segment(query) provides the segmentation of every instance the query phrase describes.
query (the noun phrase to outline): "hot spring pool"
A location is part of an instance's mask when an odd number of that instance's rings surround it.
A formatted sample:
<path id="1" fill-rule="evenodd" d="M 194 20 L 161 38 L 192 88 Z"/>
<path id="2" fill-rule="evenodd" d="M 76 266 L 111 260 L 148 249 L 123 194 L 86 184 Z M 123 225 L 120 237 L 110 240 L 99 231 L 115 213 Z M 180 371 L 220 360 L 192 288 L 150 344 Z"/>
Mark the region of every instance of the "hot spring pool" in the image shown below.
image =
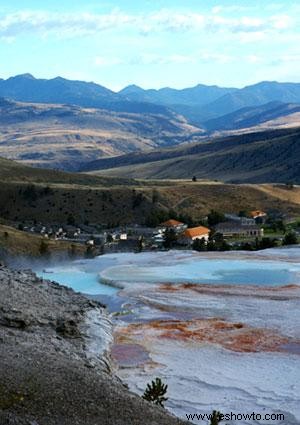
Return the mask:
<path id="1" fill-rule="evenodd" d="M 45 279 L 53 281 L 72 288 L 73 290 L 90 295 L 104 295 L 109 296 L 113 295 L 117 293 L 117 289 L 111 286 L 101 284 L 99 278 L 98 273 L 85 271 L 78 268 L 58 267 L 54 267 L 50 268 L 45 271 L 37 271 L 37 275 Z"/>

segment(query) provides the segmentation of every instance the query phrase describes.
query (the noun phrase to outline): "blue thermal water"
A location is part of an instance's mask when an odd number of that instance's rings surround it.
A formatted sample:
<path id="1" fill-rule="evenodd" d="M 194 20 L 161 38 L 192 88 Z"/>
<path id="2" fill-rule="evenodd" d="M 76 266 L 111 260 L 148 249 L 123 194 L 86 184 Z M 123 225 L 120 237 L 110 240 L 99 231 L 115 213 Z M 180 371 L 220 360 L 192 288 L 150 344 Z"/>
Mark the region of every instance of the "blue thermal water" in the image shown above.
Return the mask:
<path id="1" fill-rule="evenodd" d="M 299 279 L 299 274 L 300 268 L 291 263 L 256 260 L 218 259 L 196 259 L 174 263 L 170 265 L 164 264 L 159 264 L 156 266 L 128 266 L 114 267 L 106 271 L 105 275 L 108 279 L 132 282 L 132 281 L 143 282 L 186 282 L 199 283 L 248 285 L 271 286 L 291 284 L 297 283 Z"/>
<path id="2" fill-rule="evenodd" d="M 60 283 L 69 287 L 76 291 L 91 295 L 96 295 L 100 294 L 107 295 L 112 295 L 116 293 L 117 289 L 110 286 L 106 285 L 100 283 L 98 274 L 94 272 L 89 272 L 83 271 L 77 268 L 62 268 L 64 267 L 56 268 L 49 268 L 49 272 L 41 271 L 37 272 L 37 275 L 46 279 Z"/>

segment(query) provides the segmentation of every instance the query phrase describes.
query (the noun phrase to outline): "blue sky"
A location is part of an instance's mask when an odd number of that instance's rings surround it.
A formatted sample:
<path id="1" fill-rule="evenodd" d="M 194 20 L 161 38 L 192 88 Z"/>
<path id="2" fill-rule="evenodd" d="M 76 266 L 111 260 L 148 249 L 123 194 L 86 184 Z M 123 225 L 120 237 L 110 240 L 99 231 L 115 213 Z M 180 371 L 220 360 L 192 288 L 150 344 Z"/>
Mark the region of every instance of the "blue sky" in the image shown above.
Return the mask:
<path id="1" fill-rule="evenodd" d="M 114 1 L 84 0 L 11 0 L 2 6 L 0 1 L 0 77 L 5 78 L 14 75 L 28 72 L 39 78 L 51 78 L 59 75 L 67 78 L 93 81 L 115 90 L 134 83 L 145 88 L 157 88 L 167 86 L 181 88 L 195 85 L 199 83 L 241 87 L 263 80 L 271 80 L 300 82 L 300 3 L 295 0 L 238 0 L 163 0 L 141 1 L 123 0 Z"/>

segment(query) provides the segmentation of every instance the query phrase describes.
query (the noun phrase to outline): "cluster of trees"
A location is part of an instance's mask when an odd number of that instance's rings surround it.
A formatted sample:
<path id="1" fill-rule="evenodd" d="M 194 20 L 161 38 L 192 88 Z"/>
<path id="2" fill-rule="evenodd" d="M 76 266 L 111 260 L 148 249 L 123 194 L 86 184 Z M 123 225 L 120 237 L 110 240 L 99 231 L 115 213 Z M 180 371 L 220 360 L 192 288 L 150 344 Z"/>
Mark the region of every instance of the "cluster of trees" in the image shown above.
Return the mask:
<path id="1" fill-rule="evenodd" d="M 218 233 L 211 233 L 208 241 L 206 242 L 204 238 L 200 239 L 196 239 L 193 243 L 192 248 L 197 251 L 220 251 L 239 250 L 243 250 L 254 251 L 266 249 L 276 247 L 280 245 L 279 241 L 276 239 L 268 237 L 264 237 L 261 239 L 256 238 L 255 241 L 248 241 L 242 242 L 238 244 L 231 244 L 227 242 L 224 238 L 222 234 Z M 281 243 L 284 246 L 298 244 L 298 239 L 297 235 L 293 232 L 288 232 L 284 237 Z"/>
<path id="2" fill-rule="evenodd" d="M 212 227 L 222 222 L 225 222 L 226 220 L 224 214 L 215 210 L 211 210 L 209 214 L 207 216 L 207 224 Z"/>
<path id="3" fill-rule="evenodd" d="M 215 233 L 211 232 L 209 238 L 210 239 L 206 242 L 205 238 L 199 239 L 197 239 L 193 241 L 192 248 L 197 251 L 228 251 L 232 249 L 231 245 L 226 241 L 221 233 Z"/>
<path id="4" fill-rule="evenodd" d="M 22 194 L 23 198 L 31 202 L 32 202 L 36 201 L 39 197 L 54 195 L 54 190 L 48 186 L 42 187 L 44 188 L 37 189 L 35 185 L 31 184 L 30 184 L 25 187 L 25 189 L 20 189 L 19 193 Z"/>

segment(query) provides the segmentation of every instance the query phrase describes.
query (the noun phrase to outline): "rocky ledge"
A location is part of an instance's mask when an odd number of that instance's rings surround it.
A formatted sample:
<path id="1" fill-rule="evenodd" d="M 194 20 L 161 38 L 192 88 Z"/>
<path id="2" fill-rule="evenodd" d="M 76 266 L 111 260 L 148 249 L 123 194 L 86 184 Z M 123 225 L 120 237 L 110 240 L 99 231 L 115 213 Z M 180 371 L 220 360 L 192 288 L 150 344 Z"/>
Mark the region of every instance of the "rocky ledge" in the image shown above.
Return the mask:
<path id="1" fill-rule="evenodd" d="M 30 271 L 13 271 L 0 265 L 0 425 L 155 425 L 179 425 L 185 423 L 167 414 L 163 409 L 154 407 L 137 396 L 129 392 L 111 372 L 109 353 L 112 325 L 103 305 L 90 300 L 68 288 L 38 278 Z"/>

